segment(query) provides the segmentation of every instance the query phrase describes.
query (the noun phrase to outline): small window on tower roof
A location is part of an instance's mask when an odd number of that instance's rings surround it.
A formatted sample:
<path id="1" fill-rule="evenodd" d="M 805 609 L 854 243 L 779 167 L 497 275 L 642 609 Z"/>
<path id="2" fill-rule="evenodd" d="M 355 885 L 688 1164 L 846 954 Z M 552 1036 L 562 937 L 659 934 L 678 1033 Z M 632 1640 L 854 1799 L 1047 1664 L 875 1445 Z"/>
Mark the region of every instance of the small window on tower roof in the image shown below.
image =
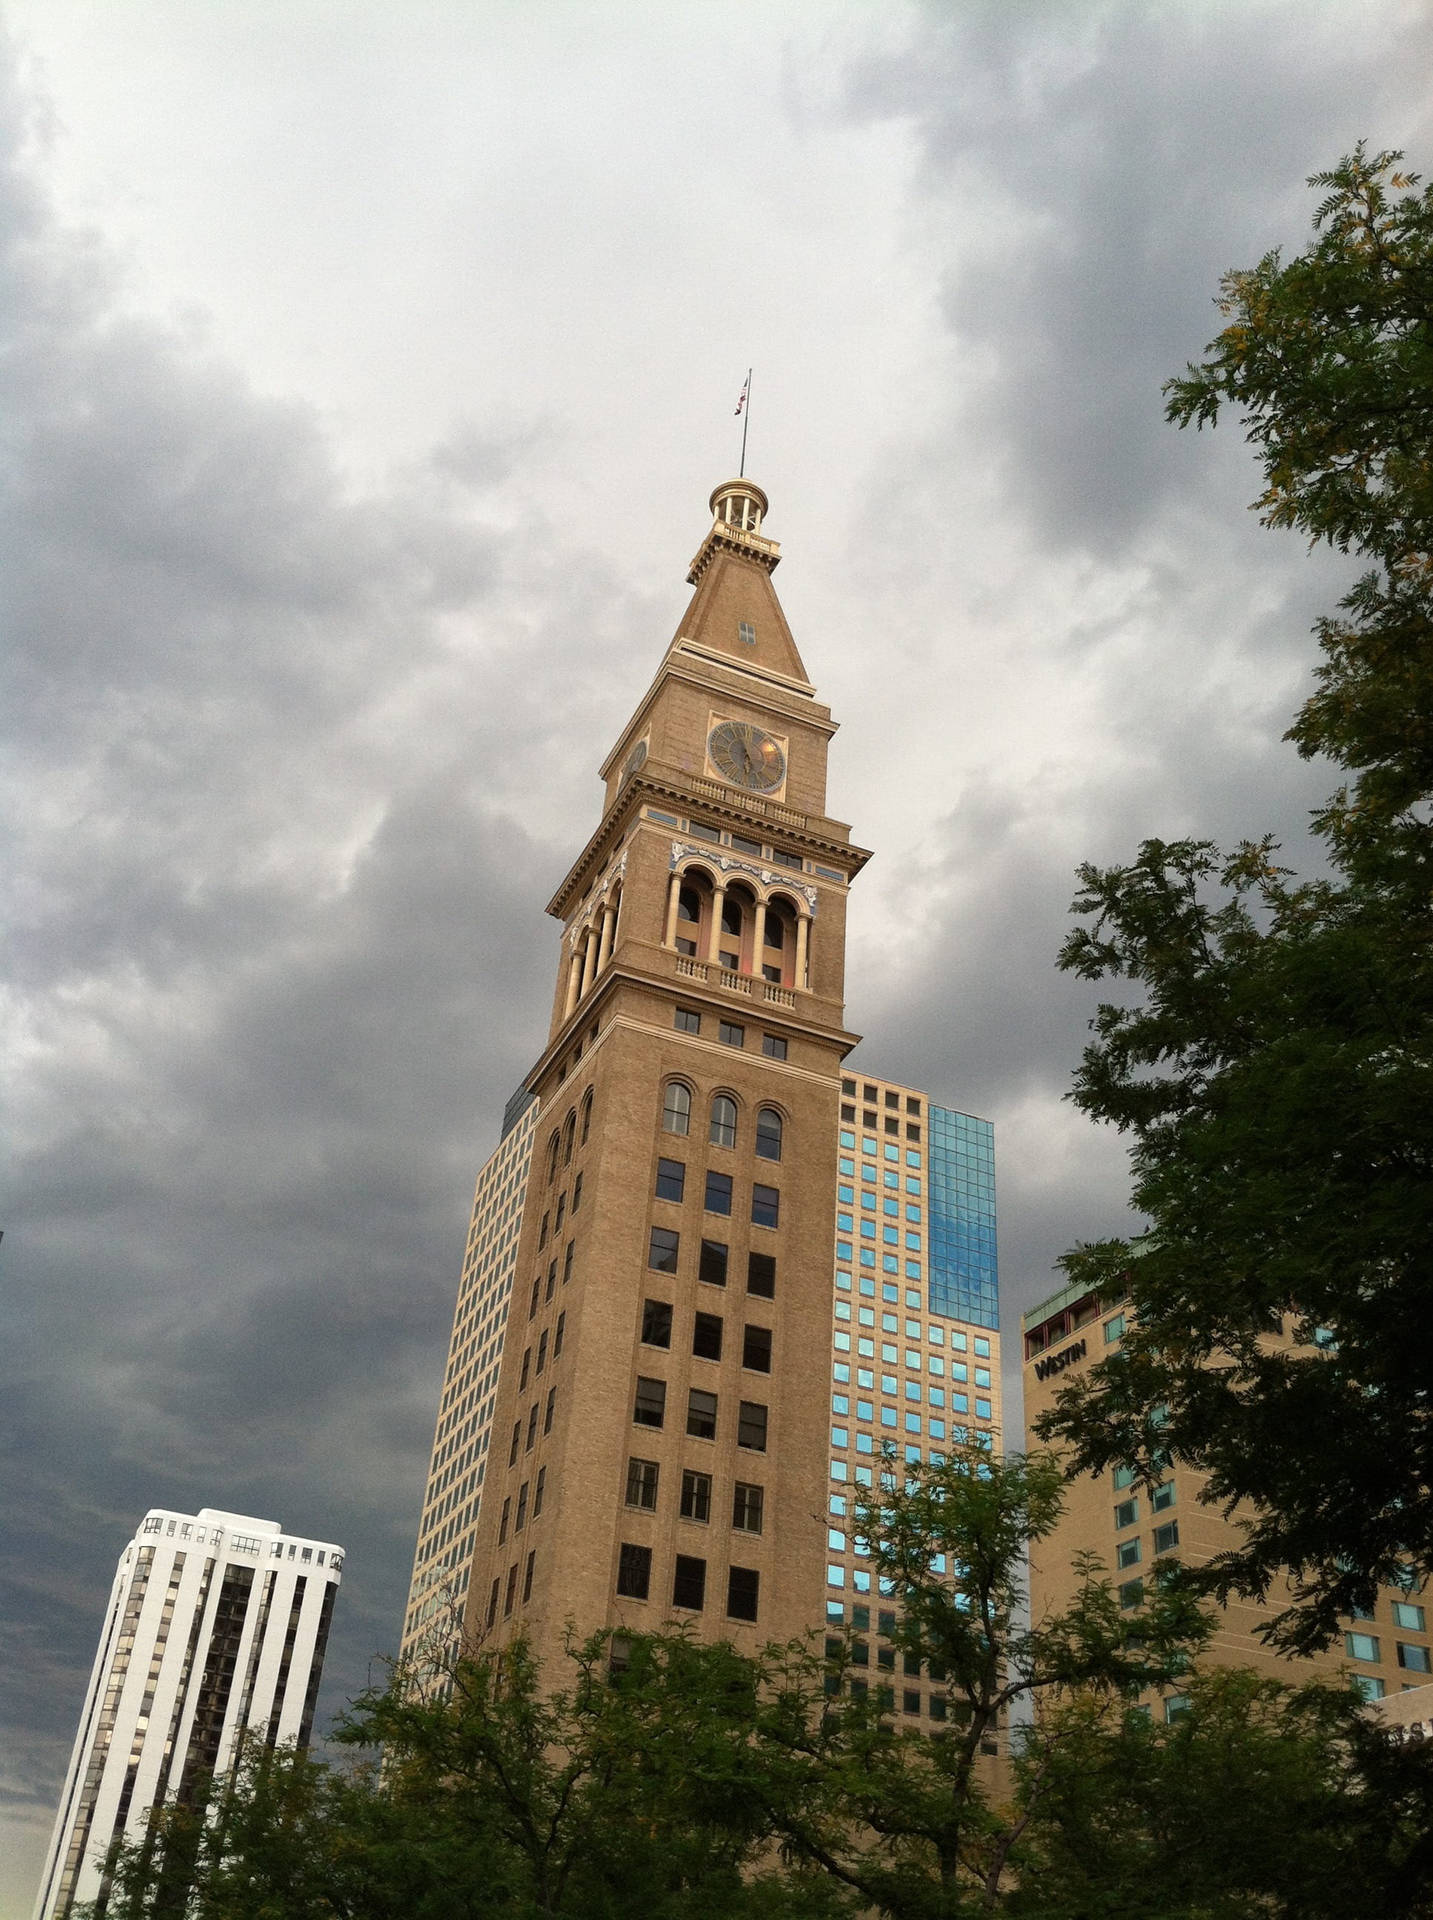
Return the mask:
<path id="1" fill-rule="evenodd" d="M 738 622 L 738 638 L 740 643 L 750 646 L 754 646 L 756 642 L 756 630 L 753 623 L 744 620 Z"/>

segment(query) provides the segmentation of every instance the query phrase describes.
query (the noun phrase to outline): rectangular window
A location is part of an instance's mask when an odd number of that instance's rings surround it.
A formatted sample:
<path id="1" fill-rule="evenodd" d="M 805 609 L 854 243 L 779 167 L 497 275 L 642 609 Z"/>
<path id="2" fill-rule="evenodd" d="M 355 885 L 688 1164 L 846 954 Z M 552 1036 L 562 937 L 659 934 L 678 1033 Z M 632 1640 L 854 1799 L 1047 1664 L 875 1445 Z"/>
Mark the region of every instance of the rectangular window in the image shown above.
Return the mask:
<path id="1" fill-rule="evenodd" d="M 521 1365 L 519 1391 L 523 1391 L 527 1386 L 531 1367 L 532 1351 L 530 1347 L 524 1350 Z"/>
<path id="2" fill-rule="evenodd" d="M 656 1510 L 659 1475 L 659 1467 L 657 1462 L 630 1456 L 628 1461 L 626 1495 L 626 1505 L 647 1510 Z"/>
<path id="3" fill-rule="evenodd" d="M 535 1565 L 535 1548 L 527 1556 L 525 1567 L 522 1591 L 522 1599 L 525 1604 L 531 1599 Z"/>
<path id="4" fill-rule="evenodd" d="M 1138 1498 L 1132 1498 L 1116 1505 L 1114 1509 L 1114 1526 L 1118 1532 L 1138 1524 Z"/>
<path id="5" fill-rule="evenodd" d="M 520 1486 L 513 1529 L 515 1533 L 523 1530 L 526 1523 L 529 1498 L 529 1483 L 525 1482 Z"/>
<path id="6" fill-rule="evenodd" d="M 695 1316 L 692 1351 L 694 1356 L 719 1361 L 721 1357 L 723 1323 L 720 1316 L 698 1312 Z"/>
<path id="7" fill-rule="evenodd" d="M 776 1258 L 772 1254 L 753 1252 L 748 1255 L 747 1288 L 748 1293 L 763 1298 L 774 1298 L 776 1278 Z"/>
<path id="8" fill-rule="evenodd" d="M 775 1188 L 755 1183 L 752 1190 L 752 1202 L 751 1217 L 753 1224 L 776 1229 L 779 1223 L 779 1191 Z"/>
<path id="9" fill-rule="evenodd" d="M 762 1052 L 767 1057 L 779 1060 L 786 1060 L 788 1056 L 788 1040 L 783 1036 L 767 1033 L 762 1035 Z"/>
<path id="10" fill-rule="evenodd" d="M 504 1500 L 500 1518 L 498 1545 L 504 1544 L 508 1536 L 511 1514 L 511 1497 Z"/>
<path id="11" fill-rule="evenodd" d="M 551 1301 L 555 1291 L 557 1279 L 557 1262 L 554 1258 L 549 1266 L 545 1291 L 545 1300 Z"/>
<path id="12" fill-rule="evenodd" d="M 1426 1646 L 1407 1644 L 1400 1642 L 1396 1644 L 1398 1665 L 1406 1670 L 1422 1674 L 1427 1674 L 1433 1671 L 1429 1650 Z"/>
<path id="13" fill-rule="evenodd" d="M 554 1220 L 554 1234 L 560 1232 L 564 1219 L 566 1204 L 566 1195 L 562 1194 L 558 1200 Z"/>
<path id="14" fill-rule="evenodd" d="M 648 1299 L 644 1301 L 641 1335 L 641 1343 L 665 1349 L 670 1348 L 673 1313 L 673 1308 L 669 1303 Z"/>
<path id="15" fill-rule="evenodd" d="M 704 1237 L 701 1242 L 698 1277 L 699 1281 L 711 1285 L 722 1287 L 726 1286 L 728 1261 L 728 1245 Z"/>
<path id="16" fill-rule="evenodd" d="M 542 1511 L 544 1497 L 546 1466 L 539 1469 L 535 1483 L 532 1510 L 532 1517 L 535 1521 Z"/>
<path id="17" fill-rule="evenodd" d="M 494 1578 L 491 1585 L 485 1623 L 488 1629 L 492 1629 L 496 1618 L 500 1589 L 500 1578 Z"/>
<path id="18" fill-rule="evenodd" d="M 674 1025 L 676 1030 L 692 1033 L 699 1033 L 701 1024 L 701 1016 L 696 1010 L 679 1007 L 675 1010 Z"/>
<path id="19" fill-rule="evenodd" d="M 565 1311 L 559 1314 L 555 1328 L 552 1352 L 554 1361 L 560 1356 L 563 1347 L 565 1330 Z"/>
<path id="20" fill-rule="evenodd" d="M 1121 1570 L 1140 1563 L 1142 1555 L 1141 1541 L 1138 1536 L 1118 1544 L 1116 1551 L 1116 1567 Z"/>
<path id="21" fill-rule="evenodd" d="M 686 1430 L 689 1436 L 714 1440 L 716 1433 L 717 1395 L 703 1390 L 690 1389 Z"/>
<path id="22" fill-rule="evenodd" d="M 772 1341 L 772 1329 L 748 1324 L 744 1329 L 742 1363 L 744 1368 L 769 1373 L 771 1369 Z"/>
<path id="23" fill-rule="evenodd" d="M 679 1235 L 676 1231 L 654 1226 L 650 1231 L 648 1265 L 654 1270 L 673 1273 L 677 1271 L 679 1247 Z"/>
<path id="24" fill-rule="evenodd" d="M 1424 1608 L 1420 1605 L 1403 1602 L 1393 1602 L 1392 1609 L 1394 1624 L 1403 1630 L 1421 1633 L 1426 1632 Z"/>
<path id="25" fill-rule="evenodd" d="M 616 1590 L 619 1595 L 644 1600 L 648 1598 L 650 1587 L 651 1560 L 652 1556 L 650 1548 L 625 1542 L 620 1545 Z"/>
<path id="26" fill-rule="evenodd" d="M 762 1532 L 764 1497 L 764 1489 L 759 1485 L 738 1482 L 734 1485 L 732 1519 L 732 1528 L 757 1534 Z"/>
<path id="27" fill-rule="evenodd" d="M 738 1446 L 754 1450 L 765 1451 L 767 1443 L 768 1409 L 765 1404 L 742 1401 L 739 1408 Z"/>
<path id="28" fill-rule="evenodd" d="M 512 1434 L 509 1461 L 509 1466 L 515 1465 L 518 1456 L 521 1443 L 522 1425 L 520 1420 L 515 1422 Z"/>
<path id="29" fill-rule="evenodd" d="M 666 1158 L 658 1159 L 655 1186 L 656 1197 L 675 1202 L 681 1202 L 684 1196 L 685 1164 Z"/>
<path id="30" fill-rule="evenodd" d="M 579 1171 L 575 1178 L 572 1192 L 571 1211 L 573 1215 L 579 1210 L 583 1186 L 583 1173 Z"/>
<path id="31" fill-rule="evenodd" d="M 702 1523 L 710 1520 L 711 1476 L 704 1473 L 688 1470 L 683 1472 L 680 1501 L 680 1513 L 683 1518 Z"/>
<path id="32" fill-rule="evenodd" d="M 1157 1555 L 1170 1552 L 1177 1548 L 1179 1543 L 1179 1529 L 1177 1519 L 1155 1528 L 1153 1538 L 1154 1550 Z"/>
<path id="33" fill-rule="evenodd" d="M 1133 1485 L 1136 1477 L 1135 1469 L 1131 1466 L 1123 1465 L 1115 1467 L 1112 1471 L 1112 1485 L 1117 1490 L 1123 1490 Z M 957 1377 L 966 1378 L 963 1368 Z"/>
<path id="34" fill-rule="evenodd" d="M 525 1444 L 525 1451 L 531 1451 L 535 1441 L 539 1408 L 538 1402 L 534 1402 L 530 1409 Z"/>
<path id="35" fill-rule="evenodd" d="M 704 1605 L 706 1570 L 706 1561 L 701 1558 L 678 1554 L 675 1561 L 672 1597 L 672 1607 L 700 1611 Z"/>
<path id="36" fill-rule="evenodd" d="M 1344 1634 L 1347 1658 L 1369 1662 L 1377 1662 L 1380 1658 L 1379 1642 L 1376 1636 L 1351 1631 Z"/>
<path id="37" fill-rule="evenodd" d="M 545 1328 L 540 1335 L 535 1366 L 535 1372 L 540 1375 L 545 1368 L 549 1343 L 549 1331 Z"/>
<path id="38" fill-rule="evenodd" d="M 1175 1505 L 1176 1493 L 1175 1484 L 1171 1481 L 1156 1487 L 1152 1490 L 1150 1499 L 1151 1509 L 1156 1512 L 1165 1511 Z"/>
<path id="39" fill-rule="evenodd" d="M 1144 1592 L 1142 1579 L 1137 1578 L 1119 1585 L 1117 1589 L 1118 1602 L 1121 1610 L 1129 1610 L 1140 1607 L 1143 1603 Z"/>
<path id="40" fill-rule="evenodd" d="M 554 1420 L 555 1410 L 556 1388 L 552 1387 L 549 1391 L 545 1405 L 543 1428 L 544 1435 L 550 1434 Z"/>
<path id="41" fill-rule="evenodd" d="M 735 1048 L 744 1048 L 744 1025 L 722 1020 L 719 1026 L 719 1037 L 722 1043 Z"/>
<path id="42" fill-rule="evenodd" d="M 504 1603 L 504 1618 L 510 1617 L 515 1603 L 518 1572 L 518 1564 L 514 1562 L 509 1571 L 506 1584 Z"/>
<path id="43" fill-rule="evenodd" d="M 728 1572 L 727 1617 L 735 1619 L 754 1622 L 758 1617 L 759 1587 L 759 1570 L 732 1566 Z"/>
<path id="44" fill-rule="evenodd" d="M 540 1273 L 538 1278 L 532 1284 L 528 1319 L 532 1320 L 535 1316 L 540 1301 L 541 1285 L 541 1278 Z"/>
<path id="45" fill-rule="evenodd" d="M 732 1210 L 732 1195 L 733 1183 L 730 1175 L 709 1171 L 706 1176 L 704 1207 L 707 1212 L 723 1215 L 730 1215 Z"/>
<path id="46" fill-rule="evenodd" d="M 1126 1329 L 1126 1317 L 1122 1314 L 1118 1314 L 1104 1325 L 1104 1340 L 1106 1344 L 1112 1344 L 1123 1336 Z"/>
<path id="47" fill-rule="evenodd" d="M 635 1423 L 661 1429 L 664 1423 L 665 1395 L 665 1382 L 656 1378 L 639 1377 L 637 1383 L 633 1418 Z"/>

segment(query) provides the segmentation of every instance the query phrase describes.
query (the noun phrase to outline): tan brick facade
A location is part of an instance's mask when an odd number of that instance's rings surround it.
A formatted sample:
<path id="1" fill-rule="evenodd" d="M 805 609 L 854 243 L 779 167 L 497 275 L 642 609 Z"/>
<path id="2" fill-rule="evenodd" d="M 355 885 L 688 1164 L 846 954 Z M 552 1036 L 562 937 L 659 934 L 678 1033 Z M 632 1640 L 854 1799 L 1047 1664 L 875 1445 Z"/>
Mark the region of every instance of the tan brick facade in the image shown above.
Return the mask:
<path id="1" fill-rule="evenodd" d="M 528 1080 L 539 1104 L 469 1574 L 463 1576 L 469 1637 L 508 1636 L 521 1625 L 550 1657 L 568 1629 L 688 1619 L 700 1632 L 750 1645 L 812 1629 L 823 1618 L 834 1195 L 832 1169 L 841 1063 L 855 1038 L 843 1028 L 845 890 L 867 856 L 824 811 L 830 712 L 816 701 L 770 583 L 779 550 L 758 530 L 766 500 L 745 482 L 713 495 L 714 526 L 692 566 L 694 597 L 654 680 L 604 766 L 605 813 L 549 908 L 565 927 L 548 1046 Z"/>
<path id="2" fill-rule="evenodd" d="M 1079 1552 L 1094 1552 L 1107 1568 L 1123 1599 L 1133 1606 L 1161 1561 L 1172 1556 L 1198 1566 L 1238 1543 L 1237 1521 L 1200 1502 L 1203 1476 L 1176 1461 L 1155 1489 L 1137 1485 L 1124 1472 L 1081 1476 L 1070 1484 L 1060 1528 L 1031 1550 L 1031 1610 L 1036 1620 L 1068 1603 L 1075 1585 L 1073 1559 Z M 1316 1658 L 1290 1660 L 1273 1653 L 1258 1636 L 1260 1627 L 1288 1601 L 1288 1589 L 1279 1585 L 1264 1605 L 1234 1599 L 1220 1611 L 1205 1659 L 1210 1664 L 1248 1666 L 1296 1684 L 1316 1675 L 1331 1679 L 1348 1670 L 1370 1698 L 1384 1698 L 1425 1683 L 1433 1658 L 1424 1596 L 1415 1590 L 1384 1589 L 1371 1619 L 1348 1620 L 1343 1641 Z M 1115 1350 L 1127 1324 L 1124 1304 L 1070 1287 L 1024 1315 L 1024 1403 L 1029 1426 L 1053 1403 L 1062 1386 Z"/>

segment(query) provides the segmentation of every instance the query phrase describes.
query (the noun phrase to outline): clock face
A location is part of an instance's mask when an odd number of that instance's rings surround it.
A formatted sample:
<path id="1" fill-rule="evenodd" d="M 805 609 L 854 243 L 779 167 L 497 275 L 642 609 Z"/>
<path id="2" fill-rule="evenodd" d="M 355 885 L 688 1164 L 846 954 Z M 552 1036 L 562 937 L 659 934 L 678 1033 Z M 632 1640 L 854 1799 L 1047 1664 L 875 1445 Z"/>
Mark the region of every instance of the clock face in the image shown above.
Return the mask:
<path id="1" fill-rule="evenodd" d="M 714 727 L 708 738 L 707 748 L 710 761 L 727 780 L 755 792 L 772 792 L 781 785 L 786 776 L 786 758 L 779 744 L 760 727 L 749 722 L 725 721 Z"/>
<path id="2" fill-rule="evenodd" d="M 640 769 L 645 762 L 648 754 L 648 744 L 644 738 L 632 748 L 624 764 L 623 771 L 624 778 L 630 776 Z"/>

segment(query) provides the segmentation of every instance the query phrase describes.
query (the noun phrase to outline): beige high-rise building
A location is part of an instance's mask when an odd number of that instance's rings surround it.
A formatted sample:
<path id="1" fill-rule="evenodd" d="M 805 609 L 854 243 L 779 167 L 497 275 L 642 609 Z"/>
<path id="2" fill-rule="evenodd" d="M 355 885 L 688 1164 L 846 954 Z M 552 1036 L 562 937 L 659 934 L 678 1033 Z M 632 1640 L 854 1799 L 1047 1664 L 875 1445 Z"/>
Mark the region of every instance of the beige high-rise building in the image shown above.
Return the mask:
<path id="1" fill-rule="evenodd" d="M 884 1442 L 925 1459 L 968 1430 L 992 1432 L 998 1418 L 993 1156 L 989 1124 L 931 1105 L 922 1092 L 850 1074 L 843 999 L 846 892 L 868 856 L 826 811 L 826 750 L 837 727 L 812 686 L 771 584 L 780 549 L 763 533 L 766 495 L 743 479 L 713 492 L 711 527 L 690 567 L 691 601 L 647 691 L 603 764 L 603 816 L 548 907 L 564 927 L 547 1046 L 525 1082 L 533 1101 L 480 1176 L 405 1625 L 408 1653 L 525 1630 L 544 1659 L 558 1652 L 568 1627 L 654 1627 L 673 1617 L 749 1648 L 841 1620 L 858 1628 L 870 1583 L 861 1546 L 838 1524 Z M 905 1710 L 940 1716 L 926 1695 Z"/>
<path id="2" fill-rule="evenodd" d="M 1175 1559 L 1200 1566 L 1239 1542 L 1237 1522 L 1199 1499 L 1205 1476 L 1176 1460 L 1156 1486 L 1138 1485 L 1130 1468 L 1079 1477 L 1069 1485 L 1061 1526 L 1031 1550 L 1031 1597 L 1034 1618 L 1066 1605 L 1075 1587 L 1074 1556 L 1093 1551 L 1110 1572 L 1122 1607 L 1138 1607 L 1161 1563 Z M 1258 1636 L 1260 1627 L 1289 1601 L 1288 1587 L 1276 1586 L 1265 1604 L 1235 1599 L 1219 1610 L 1205 1660 L 1211 1664 L 1248 1666 L 1295 1683 L 1317 1675 L 1332 1679 L 1347 1670 L 1367 1699 L 1378 1701 L 1426 1684 L 1433 1666 L 1428 1607 L 1410 1573 L 1407 1587 L 1383 1589 L 1371 1614 L 1345 1621 L 1341 1642 L 1315 1658 L 1290 1660 L 1273 1653 Z M 1129 1320 L 1125 1302 L 1069 1285 L 1024 1315 L 1024 1403 L 1030 1427 L 1077 1375 L 1117 1348 Z M 1165 1713 L 1178 1713 L 1183 1697 L 1173 1691 L 1162 1705 Z"/>

